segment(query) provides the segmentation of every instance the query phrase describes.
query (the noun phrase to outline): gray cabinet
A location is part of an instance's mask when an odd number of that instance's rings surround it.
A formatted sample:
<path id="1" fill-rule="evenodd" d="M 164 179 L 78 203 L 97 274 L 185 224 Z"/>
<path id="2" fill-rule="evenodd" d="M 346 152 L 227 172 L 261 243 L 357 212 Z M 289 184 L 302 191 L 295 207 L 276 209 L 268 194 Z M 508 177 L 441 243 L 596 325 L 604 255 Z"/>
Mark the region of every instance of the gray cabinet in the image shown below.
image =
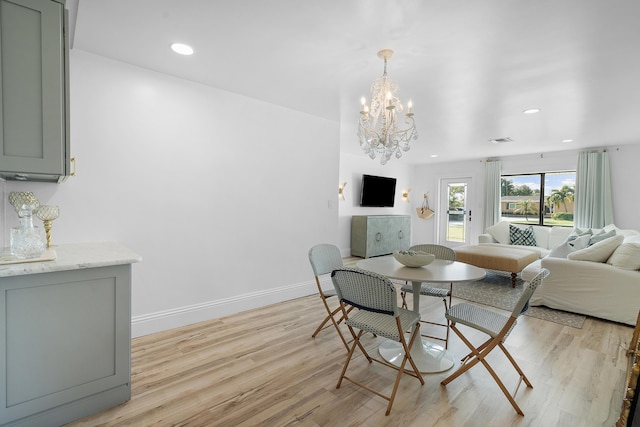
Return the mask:
<path id="1" fill-rule="evenodd" d="M 397 250 L 405 250 L 409 248 L 410 244 L 410 230 L 411 220 L 410 216 L 400 215 L 368 215 L 364 216 L 353 216 L 351 227 L 351 255 L 366 258 L 374 256 L 389 254 Z"/>
<path id="2" fill-rule="evenodd" d="M 54 426 L 63 424 L 130 400 L 131 392 L 130 384 L 131 264 L 120 265 L 31 274 L 0 278 L 0 425 Z"/>
<path id="3" fill-rule="evenodd" d="M 65 30 L 66 11 L 63 2 L 51 0 L 0 0 L 0 179 L 61 182 L 70 174 L 70 162 L 68 124 L 68 46 Z"/>

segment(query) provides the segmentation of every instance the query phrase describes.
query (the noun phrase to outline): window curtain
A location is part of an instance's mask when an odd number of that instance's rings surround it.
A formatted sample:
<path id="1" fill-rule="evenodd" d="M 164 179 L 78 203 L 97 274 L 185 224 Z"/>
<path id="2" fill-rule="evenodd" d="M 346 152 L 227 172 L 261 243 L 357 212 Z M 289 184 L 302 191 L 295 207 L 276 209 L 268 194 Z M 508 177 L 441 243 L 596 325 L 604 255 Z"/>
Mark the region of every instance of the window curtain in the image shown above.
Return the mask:
<path id="1" fill-rule="evenodd" d="M 484 206 L 484 231 L 488 227 L 500 221 L 501 215 L 501 211 L 500 207 L 501 201 L 500 189 L 501 175 L 501 162 L 497 160 L 486 160 L 485 165 Z"/>
<path id="2" fill-rule="evenodd" d="M 613 211 L 609 157 L 606 151 L 587 151 L 579 153 L 576 174 L 576 185 L 574 199 L 574 226 L 582 228 L 602 228 L 609 224 L 613 224 Z"/>

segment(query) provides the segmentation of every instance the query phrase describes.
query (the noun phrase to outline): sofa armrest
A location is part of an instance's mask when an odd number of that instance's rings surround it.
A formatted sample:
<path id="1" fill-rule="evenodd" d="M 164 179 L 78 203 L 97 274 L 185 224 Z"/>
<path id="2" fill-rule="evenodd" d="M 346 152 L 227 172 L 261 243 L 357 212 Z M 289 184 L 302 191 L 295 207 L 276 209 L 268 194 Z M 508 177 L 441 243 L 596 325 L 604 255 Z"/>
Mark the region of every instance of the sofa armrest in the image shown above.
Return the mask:
<path id="1" fill-rule="evenodd" d="M 541 260 L 541 266 L 548 269 L 551 273 L 555 273 L 557 279 L 560 275 L 566 283 L 581 283 L 580 277 L 587 282 L 600 282 L 602 287 L 613 280 L 634 283 L 640 287 L 640 272 L 631 270 L 625 270 L 617 268 L 605 263 L 577 260 L 571 260 L 563 258 L 551 257 L 546 257 Z"/>
<path id="2" fill-rule="evenodd" d="M 631 325 L 635 325 L 638 314 L 638 306 L 637 302 L 640 298 L 640 272 L 620 269 L 605 263 L 564 259 L 562 258 L 546 257 L 541 260 L 541 266 L 548 269 L 550 273 L 549 277 L 541 283 L 531 300 L 531 305 L 544 305 L 548 307 L 610 320 Z"/>
<path id="3" fill-rule="evenodd" d="M 485 243 L 497 243 L 498 241 L 496 239 L 495 240 L 491 234 L 486 233 L 484 234 L 480 234 L 478 237 L 478 241 L 480 244 Z"/>

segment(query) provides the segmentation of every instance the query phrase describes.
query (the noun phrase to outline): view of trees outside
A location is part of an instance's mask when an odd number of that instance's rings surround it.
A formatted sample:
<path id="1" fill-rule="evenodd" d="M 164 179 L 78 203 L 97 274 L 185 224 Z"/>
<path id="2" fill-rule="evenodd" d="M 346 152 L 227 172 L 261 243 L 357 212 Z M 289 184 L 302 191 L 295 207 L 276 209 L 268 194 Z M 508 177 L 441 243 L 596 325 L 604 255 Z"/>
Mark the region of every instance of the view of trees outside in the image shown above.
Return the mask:
<path id="1" fill-rule="evenodd" d="M 573 206 L 575 190 L 575 171 L 556 173 L 544 173 L 520 175 L 505 175 L 501 177 L 501 215 L 503 220 L 521 223 L 573 226 Z"/>

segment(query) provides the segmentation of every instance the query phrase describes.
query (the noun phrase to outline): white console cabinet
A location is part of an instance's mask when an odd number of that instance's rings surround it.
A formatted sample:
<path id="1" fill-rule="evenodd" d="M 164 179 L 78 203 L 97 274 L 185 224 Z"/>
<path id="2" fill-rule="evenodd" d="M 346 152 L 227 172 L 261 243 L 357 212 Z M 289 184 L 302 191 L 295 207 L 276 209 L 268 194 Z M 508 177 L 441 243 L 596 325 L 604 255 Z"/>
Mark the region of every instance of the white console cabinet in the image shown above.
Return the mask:
<path id="1" fill-rule="evenodd" d="M 407 215 L 364 215 L 360 216 L 353 216 L 351 226 L 351 255 L 364 258 L 368 258 L 373 256 L 386 255 L 398 250 L 407 250 L 410 246 L 411 217 Z"/>

